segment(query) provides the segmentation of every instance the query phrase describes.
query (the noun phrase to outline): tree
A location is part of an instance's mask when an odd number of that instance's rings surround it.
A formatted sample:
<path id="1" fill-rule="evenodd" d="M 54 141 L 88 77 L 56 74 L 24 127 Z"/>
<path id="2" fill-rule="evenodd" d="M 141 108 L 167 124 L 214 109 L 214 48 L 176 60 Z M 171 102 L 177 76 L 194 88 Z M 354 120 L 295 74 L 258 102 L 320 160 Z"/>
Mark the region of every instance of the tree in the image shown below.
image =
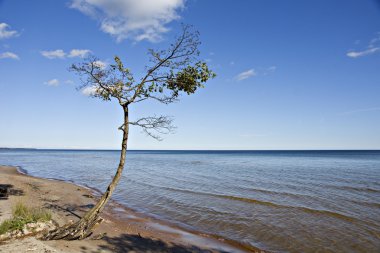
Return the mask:
<path id="1" fill-rule="evenodd" d="M 181 33 L 166 50 L 148 50 L 150 64 L 146 69 L 146 74 L 137 82 L 129 69 L 125 67 L 120 58 L 116 56 L 114 65 L 105 66 L 94 57 L 88 58 L 79 64 L 73 64 L 70 69 L 80 76 L 83 83 L 81 87 L 93 90 L 91 96 L 107 101 L 116 100 L 122 108 L 124 122 L 119 128 L 123 133 L 119 165 L 111 182 L 97 204 L 78 221 L 72 224 L 67 224 L 48 233 L 43 238 L 47 240 L 56 240 L 60 239 L 71 240 L 83 239 L 91 235 L 95 225 L 100 222 L 99 216 L 115 189 L 120 179 L 125 163 L 129 130 L 130 125 L 141 127 L 144 132 L 155 139 L 160 139 L 160 134 L 168 133 L 173 130 L 172 119 L 166 116 L 153 116 L 141 118 L 135 121 L 130 121 L 129 112 L 130 106 L 148 100 L 154 100 L 161 103 L 168 104 L 178 100 L 181 93 L 192 94 L 199 88 L 203 87 L 208 80 L 215 77 L 215 73 L 211 71 L 205 62 L 199 60 L 199 33 L 193 30 L 191 26 L 184 25 Z"/>

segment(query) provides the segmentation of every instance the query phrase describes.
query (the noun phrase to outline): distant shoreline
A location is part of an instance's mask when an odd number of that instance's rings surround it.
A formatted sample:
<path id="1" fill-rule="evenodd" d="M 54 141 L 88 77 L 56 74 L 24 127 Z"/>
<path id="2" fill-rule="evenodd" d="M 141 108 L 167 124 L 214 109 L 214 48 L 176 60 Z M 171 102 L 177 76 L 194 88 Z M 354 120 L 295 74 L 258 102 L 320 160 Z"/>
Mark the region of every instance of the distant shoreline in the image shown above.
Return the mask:
<path id="1" fill-rule="evenodd" d="M 129 149 L 126 151 L 139 152 L 197 152 L 352 152 L 362 152 L 360 151 L 367 152 L 380 152 L 380 149 Z M 36 151 L 121 151 L 118 149 L 82 149 L 60 148 L 16 148 L 0 147 L 0 151 L 5 150 L 24 150 L 29 151 L 27 150 Z"/>

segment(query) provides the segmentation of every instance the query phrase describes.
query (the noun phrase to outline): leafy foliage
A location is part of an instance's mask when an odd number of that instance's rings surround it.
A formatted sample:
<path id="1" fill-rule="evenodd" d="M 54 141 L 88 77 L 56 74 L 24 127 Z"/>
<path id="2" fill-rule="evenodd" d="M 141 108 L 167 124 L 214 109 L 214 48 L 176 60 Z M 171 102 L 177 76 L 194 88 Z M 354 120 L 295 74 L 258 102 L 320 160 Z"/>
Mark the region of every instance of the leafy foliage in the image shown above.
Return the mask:
<path id="1" fill-rule="evenodd" d="M 134 77 L 129 68 L 126 68 L 121 60 L 117 55 L 114 59 L 114 63 L 107 66 L 100 64 L 98 59 L 94 57 L 90 57 L 81 63 L 72 65 L 71 70 L 79 74 L 82 78 L 83 85 L 80 88 L 90 87 L 93 91 L 92 96 L 99 98 L 105 101 L 109 101 L 113 98 L 117 100 L 120 105 L 127 108 L 129 105 L 150 99 L 166 104 L 176 101 L 181 94 L 185 94 L 189 95 L 195 93 L 198 88 L 203 88 L 205 83 L 210 79 L 215 77 L 215 73 L 209 69 L 207 63 L 199 59 L 199 33 L 193 30 L 191 26 L 183 26 L 182 34 L 165 50 L 159 50 L 149 49 L 148 53 L 150 60 L 150 64 L 146 68 L 146 75 L 138 79 Z M 171 120 L 167 119 L 163 120 L 164 116 L 143 118 L 129 124 L 141 127 L 148 135 L 158 139 L 158 135 L 151 133 L 152 130 L 160 133 L 164 133 L 171 129 L 167 124 L 171 124 Z M 142 122 L 147 122 L 147 118 L 150 124 L 138 124 Z"/>

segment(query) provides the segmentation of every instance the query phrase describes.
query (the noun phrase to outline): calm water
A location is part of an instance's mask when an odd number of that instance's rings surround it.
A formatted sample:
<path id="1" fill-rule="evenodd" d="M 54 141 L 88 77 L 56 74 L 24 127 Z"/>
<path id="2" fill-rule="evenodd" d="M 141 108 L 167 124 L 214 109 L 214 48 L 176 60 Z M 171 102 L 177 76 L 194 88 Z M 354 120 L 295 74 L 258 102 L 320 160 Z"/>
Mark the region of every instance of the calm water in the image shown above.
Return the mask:
<path id="1" fill-rule="evenodd" d="M 275 252 L 380 252 L 380 151 L 249 151 L 245 152 L 189 151 L 129 151 L 127 158 L 127 167 L 114 198 L 129 207 L 199 231 L 218 235 Z M 33 175 L 74 181 L 104 190 L 111 179 L 117 165 L 119 153 L 115 151 L 86 151 L 8 150 L 0 152 L 0 164 L 19 165 Z"/>

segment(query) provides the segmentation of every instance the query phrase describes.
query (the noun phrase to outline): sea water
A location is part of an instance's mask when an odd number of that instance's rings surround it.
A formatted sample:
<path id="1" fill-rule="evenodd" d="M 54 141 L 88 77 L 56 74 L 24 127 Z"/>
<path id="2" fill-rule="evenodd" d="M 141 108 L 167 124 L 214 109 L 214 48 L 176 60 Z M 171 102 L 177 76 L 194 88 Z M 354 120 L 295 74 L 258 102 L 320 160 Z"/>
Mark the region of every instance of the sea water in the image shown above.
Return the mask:
<path id="1" fill-rule="evenodd" d="M 380 151 L 128 151 L 125 170 L 113 198 L 128 207 L 144 213 L 199 232 L 213 234 L 274 252 L 380 252 Z M 33 176 L 67 180 L 104 191 L 114 174 L 119 160 L 120 151 L 70 150 L 0 150 L 0 164 L 20 166 Z"/>

